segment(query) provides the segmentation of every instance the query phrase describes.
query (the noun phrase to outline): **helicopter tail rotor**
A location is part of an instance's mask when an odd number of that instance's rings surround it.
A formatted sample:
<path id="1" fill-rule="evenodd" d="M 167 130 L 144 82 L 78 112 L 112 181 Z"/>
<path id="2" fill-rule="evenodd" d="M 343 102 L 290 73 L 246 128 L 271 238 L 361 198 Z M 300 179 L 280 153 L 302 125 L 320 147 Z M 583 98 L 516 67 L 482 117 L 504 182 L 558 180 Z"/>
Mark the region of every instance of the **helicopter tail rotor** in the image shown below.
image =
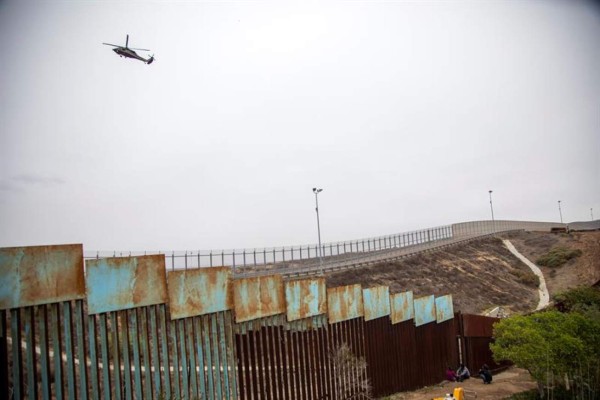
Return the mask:
<path id="1" fill-rule="evenodd" d="M 153 55 L 146 61 L 146 65 L 147 63 L 148 65 L 152 63 L 154 60 L 154 55 Z"/>

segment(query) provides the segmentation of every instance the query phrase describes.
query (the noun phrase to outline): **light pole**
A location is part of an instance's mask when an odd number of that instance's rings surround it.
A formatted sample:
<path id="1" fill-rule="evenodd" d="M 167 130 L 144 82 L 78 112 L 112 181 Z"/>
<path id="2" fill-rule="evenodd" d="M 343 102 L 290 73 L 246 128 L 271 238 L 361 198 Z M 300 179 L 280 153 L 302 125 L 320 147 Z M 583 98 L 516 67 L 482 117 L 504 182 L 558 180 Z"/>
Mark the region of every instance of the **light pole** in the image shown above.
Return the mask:
<path id="1" fill-rule="evenodd" d="M 591 218 L 592 222 L 594 219 L 593 212 L 593 208 L 590 208 Z"/>
<path id="2" fill-rule="evenodd" d="M 561 207 L 561 200 L 558 200 L 558 207 L 559 211 L 560 219 L 561 224 L 563 224 L 563 221 Z"/>
<path id="3" fill-rule="evenodd" d="M 317 220 L 318 232 L 319 252 L 319 260 L 322 267 L 322 248 L 321 243 L 320 226 L 319 215 L 318 198 L 318 194 L 324 189 L 320 188 L 312 188 L 314 195 L 315 193 L 316 210 Z"/>
<path id="4" fill-rule="evenodd" d="M 495 234 L 496 231 L 495 226 L 495 222 L 493 209 L 492 196 L 492 190 L 489 190 L 490 205 L 491 211 L 492 220 L 493 226 L 493 233 Z"/>

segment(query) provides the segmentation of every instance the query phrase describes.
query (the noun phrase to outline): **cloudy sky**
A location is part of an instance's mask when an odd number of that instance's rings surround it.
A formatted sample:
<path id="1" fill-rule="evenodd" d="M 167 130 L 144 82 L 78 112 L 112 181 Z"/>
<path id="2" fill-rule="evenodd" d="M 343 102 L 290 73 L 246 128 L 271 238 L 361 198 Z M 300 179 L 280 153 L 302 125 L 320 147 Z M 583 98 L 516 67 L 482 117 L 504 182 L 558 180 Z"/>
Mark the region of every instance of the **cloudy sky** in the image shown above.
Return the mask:
<path id="1" fill-rule="evenodd" d="M 441 2 L 166 2 L 0 1 L 0 247 L 83 242 L 85 250 L 215 249 L 306 244 L 317 242 L 313 187 L 323 187 L 319 200 L 323 242 L 382 235 L 470 220 L 490 219 L 488 190 L 492 189 L 496 219 L 558 221 L 557 200 L 562 200 L 564 221 L 590 220 L 590 207 L 598 220 L 600 212 L 600 7 L 590 2 L 569 1 Z M 118 57 L 103 42 L 123 44 L 128 33 L 130 46 L 153 49 L 157 61 L 151 65 Z"/>

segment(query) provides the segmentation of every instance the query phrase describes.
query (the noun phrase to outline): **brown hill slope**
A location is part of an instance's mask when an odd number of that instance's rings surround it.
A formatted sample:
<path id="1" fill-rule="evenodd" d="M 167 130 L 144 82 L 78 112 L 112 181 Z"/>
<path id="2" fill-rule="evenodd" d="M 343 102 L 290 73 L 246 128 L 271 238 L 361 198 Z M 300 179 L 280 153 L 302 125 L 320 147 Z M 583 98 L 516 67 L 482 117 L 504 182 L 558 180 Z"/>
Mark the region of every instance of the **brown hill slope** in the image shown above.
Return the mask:
<path id="1" fill-rule="evenodd" d="M 360 283 L 365 287 L 388 285 L 392 293 L 412 290 L 415 296 L 452 294 L 455 310 L 467 313 L 481 313 L 496 306 L 501 306 L 509 312 L 523 312 L 533 310 L 538 302 L 537 287 L 538 281 L 529 268 L 509 252 L 502 243 L 501 238 L 487 238 L 432 253 L 422 254 L 399 261 L 385 263 L 363 268 L 329 273 L 325 276 L 329 287 Z M 567 246 L 582 249 L 583 255 L 552 273 L 543 269 L 551 294 L 569 287 L 592 283 L 594 274 L 600 269 L 600 247 L 595 251 L 596 244 L 600 245 L 600 232 L 576 233 L 564 236 L 547 233 L 521 232 L 507 236 L 520 251 L 534 262 L 539 256 L 549 251 L 552 246 L 563 242 Z"/>

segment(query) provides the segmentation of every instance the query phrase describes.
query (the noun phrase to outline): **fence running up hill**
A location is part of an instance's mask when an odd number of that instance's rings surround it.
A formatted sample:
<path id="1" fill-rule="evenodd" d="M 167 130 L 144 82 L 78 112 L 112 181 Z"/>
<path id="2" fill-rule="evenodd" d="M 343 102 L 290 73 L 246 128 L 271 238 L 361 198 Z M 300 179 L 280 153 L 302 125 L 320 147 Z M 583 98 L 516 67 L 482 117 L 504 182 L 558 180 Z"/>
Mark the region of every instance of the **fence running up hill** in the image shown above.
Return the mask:
<path id="1" fill-rule="evenodd" d="M 84 269 L 82 245 L 0 248 L 0 398 L 89 399 L 150 399 L 167 398 L 238 399 L 340 399 L 364 397 L 366 377 L 372 382 L 372 396 L 380 396 L 442 381 L 445 366 L 458 364 L 462 319 L 455 318 L 451 296 L 413 298 L 412 291 L 390 294 L 388 287 L 362 288 L 360 284 L 326 289 L 324 278 L 285 281 L 281 275 L 234 279 L 230 268 L 221 267 L 166 271 L 164 255 L 86 260 Z M 468 340 L 460 343 L 465 357 L 469 355 Z M 491 325 L 492 318 L 477 323 Z"/>
<path id="2" fill-rule="evenodd" d="M 322 260 L 319 259 L 319 248 L 318 244 L 308 245 L 231 250 L 185 251 L 92 251 L 85 254 L 85 259 L 125 256 L 136 256 L 154 254 L 165 254 L 167 259 L 166 264 L 169 269 L 183 269 L 199 267 L 228 266 L 232 267 L 235 274 L 244 276 L 257 275 L 262 271 L 281 273 L 285 275 L 297 275 L 316 272 L 322 269 L 334 269 L 374 261 L 381 261 L 441 247 L 500 232 L 515 230 L 540 231 L 549 231 L 554 227 L 565 227 L 562 223 L 496 220 L 498 221 L 474 221 L 370 238 L 339 242 L 323 243 L 321 247 Z"/>

